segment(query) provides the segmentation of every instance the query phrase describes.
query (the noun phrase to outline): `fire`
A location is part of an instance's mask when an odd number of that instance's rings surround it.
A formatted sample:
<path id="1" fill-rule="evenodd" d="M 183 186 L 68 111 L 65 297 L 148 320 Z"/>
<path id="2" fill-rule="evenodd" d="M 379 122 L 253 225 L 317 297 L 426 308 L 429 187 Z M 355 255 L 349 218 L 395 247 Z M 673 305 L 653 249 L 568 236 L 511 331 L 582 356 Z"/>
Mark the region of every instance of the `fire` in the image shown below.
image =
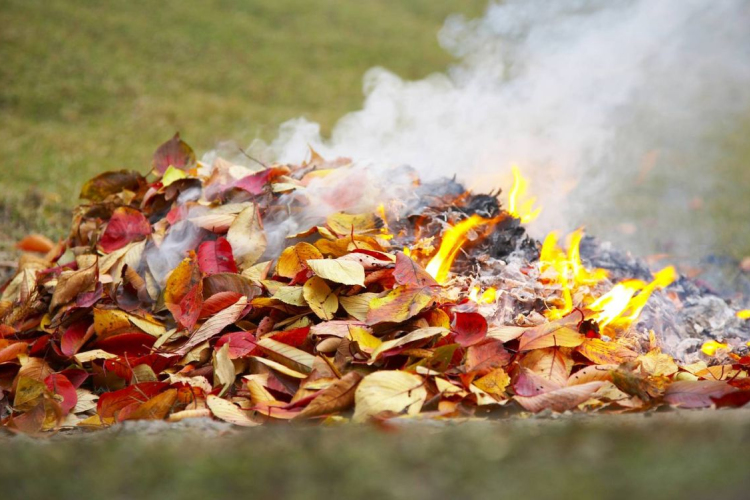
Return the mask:
<path id="1" fill-rule="evenodd" d="M 729 345 L 725 343 L 721 343 L 714 340 L 709 340 L 704 343 L 701 348 L 701 351 L 708 356 L 714 356 L 718 350 L 724 349 L 728 349 Z"/>
<path id="2" fill-rule="evenodd" d="M 540 269 L 543 273 L 552 268 L 555 272 L 556 278 L 561 288 L 562 306 L 548 311 L 546 316 L 551 319 L 558 319 L 570 313 L 574 308 L 572 295 L 574 290 L 581 286 L 588 286 L 597 284 L 607 278 L 608 274 L 606 270 L 600 269 L 587 270 L 580 259 L 580 245 L 583 235 L 583 228 L 579 228 L 569 236 L 568 249 L 567 253 L 558 247 L 558 234 L 554 232 L 549 233 L 543 244 L 540 256 Z"/>
<path id="3" fill-rule="evenodd" d="M 605 269 L 587 269 L 580 260 L 580 243 L 583 237 L 583 229 L 579 228 L 569 236 L 567 253 L 558 246 L 558 234 L 553 232 L 548 235 L 543 244 L 540 256 L 540 272 L 545 273 L 553 270 L 557 282 L 560 286 L 562 304 L 558 307 L 548 310 L 546 316 L 550 319 L 558 319 L 570 313 L 575 307 L 573 296 L 580 287 L 597 285 L 609 276 Z M 606 294 L 595 300 L 589 297 L 584 297 L 583 301 L 594 300 L 590 305 L 581 304 L 594 313 L 588 319 L 594 319 L 601 327 L 610 326 L 624 328 L 636 321 L 653 291 L 666 287 L 677 279 L 676 269 L 670 266 L 656 273 L 650 283 L 635 279 L 628 280 L 618 283 Z"/>
<path id="4" fill-rule="evenodd" d="M 619 283 L 608 292 L 590 305 L 589 309 L 596 312 L 592 318 L 602 327 L 609 325 L 621 327 L 627 327 L 636 320 L 653 292 L 657 289 L 661 289 L 673 283 L 677 278 L 677 272 L 672 265 L 654 274 L 654 279 L 648 284 L 641 280 L 629 280 Z"/>
<path id="5" fill-rule="evenodd" d="M 378 216 L 382 219 L 383 223 L 383 227 L 381 229 L 381 234 L 379 235 L 381 239 L 389 240 L 393 238 L 393 236 L 390 232 L 390 229 L 388 225 L 386 212 L 385 205 L 382 203 L 378 205 L 377 210 Z"/>
<path id="6" fill-rule="evenodd" d="M 495 288 L 491 287 L 487 289 L 479 295 L 480 287 L 474 285 L 469 292 L 468 298 L 472 301 L 478 304 L 491 304 L 495 302 L 497 293 Z"/>
<path id="7" fill-rule="evenodd" d="M 442 284 L 447 281 L 449 271 L 456 256 L 460 249 L 468 238 L 467 234 L 474 228 L 494 222 L 494 219 L 485 219 L 475 214 L 468 218 L 460 222 L 453 227 L 447 230 L 443 236 L 440 247 L 436 255 L 431 259 L 426 267 L 426 271 L 435 278 L 438 283 Z"/>
<path id="8" fill-rule="evenodd" d="M 536 201 L 536 197 L 531 197 L 523 201 L 521 201 L 526 193 L 529 183 L 521 174 L 519 168 L 515 165 L 511 166 L 514 179 L 514 183 L 509 195 L 508 206 L 508 212 L 513 216 L 521 220 L 522 223 L 527 223 L 536 219 L 541 212 L 542 207 L 533 208 Z"/>
<path id="9" fill-rule="evenodd" d="M 750 309 L 744 309 L 746 310 L 741 310 L 736 313 L 736 316 L 740 319 L 750 319 Z"/>

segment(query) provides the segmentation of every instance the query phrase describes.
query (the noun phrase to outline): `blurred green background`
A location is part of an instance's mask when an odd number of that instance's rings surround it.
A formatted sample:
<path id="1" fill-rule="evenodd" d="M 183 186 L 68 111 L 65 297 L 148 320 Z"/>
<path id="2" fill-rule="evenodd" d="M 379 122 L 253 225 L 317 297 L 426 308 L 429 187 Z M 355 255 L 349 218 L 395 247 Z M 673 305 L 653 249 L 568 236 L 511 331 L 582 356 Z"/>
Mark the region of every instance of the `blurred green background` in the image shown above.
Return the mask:
<path id="1" fill-rule="evenodd" d="M 0 188 L 0 251 L 31 230 L 61 237 L 68 228 L 70 211 L 85 180 L 105 170 L 129 168 L 147 172 L 154 149 L 178 130 L 199 154 L 222 140 L 233 139 L 244 146 L 256 137 L 271 139 L 282 122 L 300 115 L 320 123 L 325 134 L 344 113 L 360 108 L 363 99 L 362 80 L 365 70 L 380 64 L 411 80 L 445 69 L 452 59 L 437 45 L 436 36 L 446 17 L 454 12 L 476 17 L 482 13 L 487 0 L 369 0 L 365 1 L 307 0 L 242 1 L 214 0 L 187 2 L 183 0 L 3 0 L 0 4 L 0 113 L 0 150 L 2 178 Z"/>

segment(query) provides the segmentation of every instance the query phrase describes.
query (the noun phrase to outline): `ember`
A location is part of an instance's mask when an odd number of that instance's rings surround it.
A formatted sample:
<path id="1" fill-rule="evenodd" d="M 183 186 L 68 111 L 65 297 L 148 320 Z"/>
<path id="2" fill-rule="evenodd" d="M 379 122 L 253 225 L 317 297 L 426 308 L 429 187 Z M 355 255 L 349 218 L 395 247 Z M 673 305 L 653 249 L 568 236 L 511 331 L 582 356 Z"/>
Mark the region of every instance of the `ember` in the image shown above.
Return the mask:
<path id="1" fill-rule="evenodd" d="M 553 232 L 540 244 L 526 235 L 522 225 L 540 214 L 517 167 L 507 210 L 495 196 L 471 194 L 455 181 L 420 185 L 409 170 L 394 175 L 397 193 L 351 181 L 364 174 L 349 160 L 326 161 L 317 154 L 301 165 L 276 165 L 254 170 L 218 159 L 209 165 L 197 162 L 192 150 L 177 136 L 156 150 L 151 178 L 132 171 L 107 172 L 87 182 L 81 194 L 89 202 L 76 208 L 70 238 L 56 245 L 42 238 L 29 239 L 15 276 L 3 286 L 0 306 L 0 378 L 4 408 L 1 422 L 10 429 L 31 433 L 69 427 L 100 428 L 128 419 L 182 419 L 208 415 L 246 427 L 280 420 L 361 421 L 398 417 L 441 419 L 509 415 L 520 411 L 567 410 L 645 411 L 665 405 L 689 408 L 730 405 L 748 398 L 725 396 L 747 390 L 747 311 L 737 311 L 669 267 L 652 274 L 644 265 L 574 231 L 563 250 Z M 380 197 L 378 205 L 368 206 L 370 190 Z"/>

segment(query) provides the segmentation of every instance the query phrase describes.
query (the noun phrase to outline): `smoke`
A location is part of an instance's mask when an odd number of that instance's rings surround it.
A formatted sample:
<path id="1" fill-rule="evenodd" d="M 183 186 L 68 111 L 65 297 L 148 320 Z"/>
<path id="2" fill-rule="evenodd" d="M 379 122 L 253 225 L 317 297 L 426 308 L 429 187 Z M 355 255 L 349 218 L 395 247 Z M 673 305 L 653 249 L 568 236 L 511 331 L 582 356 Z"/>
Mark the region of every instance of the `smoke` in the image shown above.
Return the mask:
<path id="1" fill-rule="evenodd" d="M 439 43 L 459 60 L 451 69 L 418 81 L 406 81 L 382 68 L 374 68 L 364 76 L 364 108 L 341 118 L 328 139 L 321 137 L 318 125 L 299 118 L 283 124 L 277 139 L 265 148 L 280 162 L 298 162 L 306 156 L 310 144 L 326 157 L 345 156 L 387 165 L 409 164 L 425 179 L 455 175 L 478 192 L 510 186 L 510 165 L 516 162 L 531 180 L 530 190 L 539 197 L 546 210 L 532 229 L 537 235 L 551 229 L 566 230 L 585 223 L 608 238 L 618 239 L 620 225 L 631 222 L 643 242 L 650 233 L 649 251 L 667 244 L 655 237 L 667 230 L 675 234 L 669 244 L 687 246 L 696 243 L 687 209 L 690 201 L 711 193 L 711 168 L 722 150 L 706 137 L 728 128 L 750 103 L 750 4 L 744 0 L 635 0 L 511 0 L 489 5 L 482 19 L 449 18 L 439 36 Z M 263 145 L 256 142 L 250 149 L 261 154 Z"/>

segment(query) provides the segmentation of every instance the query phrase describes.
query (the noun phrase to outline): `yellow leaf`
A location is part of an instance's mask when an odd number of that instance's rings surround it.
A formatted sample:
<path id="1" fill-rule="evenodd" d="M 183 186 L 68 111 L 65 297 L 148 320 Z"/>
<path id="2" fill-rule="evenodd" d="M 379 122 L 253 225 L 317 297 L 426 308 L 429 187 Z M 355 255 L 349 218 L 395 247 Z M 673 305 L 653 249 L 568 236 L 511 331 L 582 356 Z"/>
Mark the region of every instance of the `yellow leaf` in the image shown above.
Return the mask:
<path id="1" fill-rule="evenodd" d="M 100 349 L 96 349 L 88 351 L 79 353 L 74 356 L 75 361 L 80 364 L 92 361 L 98 359 L 110 359 L 117 358 L 118 356 L 107 352 Z"/>
<path id="2" fill-rule="evenodd" d="M 313 245 L 306 242 L 300 242 L 293 246 L 283 250 L 278 260 L 276 273 L 280 276 L 288 278 L 294 278 L 298 273 L 304 269 L 308 260 L 313 259 L 322 259 L 324 255 Z"/>
<path id="3" fill-rule="evenodd" d="M 367 315 L 367 324 L 373 324 L 385 322 L 393 322 L 400 323 L 414 316 L 420 312 L 434 301 L 435 296 L 431 288 L 415 288 L 404 286 L 400 286 L 395 288 L 384 297 L 373 299 L 370 303 L 370 309 Z"/>
<path id="4" fill-rule="evenodd" d="M 405 411 L 410 415 L 418 414 L 427 396 L 427 392 L 423 380 L 420 376 L 403 371 L 393 370 L 395 371 L 378 371 L 368 375 L 360 383 L 355 394 L 355 409 L 352 421 L 361 422 L 384 412 L 400 413 Z"/>
<path id="5" fill-rule="evenodd" d="M 308 259 L 307 264 L 317 276 L 340 284 L 364 286 L 365 271 L 363 266 L 358 262 L 349 260 L 333 259 Z"/>
<path id="6" fill-rule="evenodd" d="M 259 423 L 251 419 L 248 412 L 240 409 L 232 403 L 214 395 L 208 395 L 206 401 L 207 405 L 215 417 L 219 419 L 236 425 L 250 427 L 260 425 Z"/>
<path id="7" fill-rule="evenodd" d="M 328 217 L 326 222 L 329 228 L 336 233 L 342 236 L 353 234 L 358 234 L 378 232 L 383 225 L 383 221 L 373 213 L 368 213 L 351 215 L 344 213 L 336 213 Z"/>
<path id="8" fill-rule="evenodd" d="M 46 391 L 46 386 L 44 382 L 25 376 L 19 376 L 16 388 L 16 392 L 13 403 L 14 409 L 21 411 L 27 411 L 37 406 L 44 395 Z"/>
<path id="9" fill-rule="evenodd" d="M 477 380 L 473 383 L 480 389 L 489 394 L 497 396 L 503 396 L 506 388 L 510 382 L 510 376 L 501 368 L 495 368 L 493 371 Z"/>
<path id="10" fill-rule="evenodd" d="M 313 277 L 304 284 L 303 289 L 303 295 L 309 306 L 312 310 L 319 318 L 327 321 L 333 319 L 335 313 L 338 308 L 338 298 L 322 278 L 318 277 Z"/>
<path id="11" fill-rule="evenodd" d="M 357 342 L 361 350 L 368 353 L 372 353 L 376 349 L 383 343 L 380 339 L 371 334 L 367 329 L 356 326 L 350 326 L 348 338 L 353 341 Z"/>
<path id="12" fill-rule="evenodd" d="M 184 171 L 176 168 L 172 166 L 169 166 L 163 175 L 161 180 L 163 187 L 167 187 L 178 180 L 183 179 L 188 177 L 187 173 Z"/>
<path id="13" fill-rule="evenodd" d="M 235 378 L 235 368 L 229 356 L 229 343 L 225 343 L 219 350 L 214 352 L 214 375 L 217 382 L 224 386 L 219 396 L 221 396 L 233 385 Z"/>
<path id="14" fill-rule="evenodd" d="M 370 302 L 380 294 L 366 292 L 351 296 L 340 296 L 339 301 L 341 305 L 348 314 L 360 321 L 366 321 L 367 315 L 370 308 Z"/>
<path id="15" fill-rule="evenodd" d="M 246 270 L 258 261 L 265 251 L 267 244 L 266 236 L 261 222 L 259 210 L 253 205 L 243 210 L 237 217 L 231 225 L 227 233 L 226 237 L 232 247 L 234 257 L 238 267 L 242 271 Z"/>
<path id="16" fill-rule="evenodd" d="M 303 292 L 303 286 L 285 286 L 281 285 L 276 291 L 272 297 L 285 303 L 290 305 L 303 307 L 307 305 Z"/>
<path id="17" fill-rule="evenodd" d="M 267 337 L 258 341 L 257 345 L 273 360 L 298 372 L 305 373 L 310 373 L 312 370 L 315 356 L 292 346 L 277 341 Z"/>
<path id="18" fill-rule="evenodd" d="M 642 355 L 637 358 L 645 372 L 654 376 L 668 376 L 677 372 L 679 368 L 672 357 L 661 352 L 661 350 L 657 348 L 650 351 L 646 354 Z"/>

